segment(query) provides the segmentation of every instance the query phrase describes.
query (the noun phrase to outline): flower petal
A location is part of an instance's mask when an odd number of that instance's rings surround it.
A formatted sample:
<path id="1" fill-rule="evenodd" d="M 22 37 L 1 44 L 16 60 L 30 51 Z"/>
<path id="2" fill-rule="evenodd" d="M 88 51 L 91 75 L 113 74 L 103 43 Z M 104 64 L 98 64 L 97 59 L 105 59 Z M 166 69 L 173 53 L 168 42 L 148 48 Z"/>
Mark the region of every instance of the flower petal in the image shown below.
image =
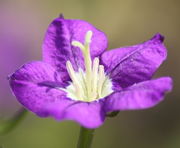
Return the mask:
<path id="1" fill-rule="evenodd" d="M 172 79 L 169 77 L 164 77 L 154 80 L 146 81 L 136 84 L 132 85 L 132 86 L 125 89 L 121 91 L 117 92 L 114 93 L 106 98 L 107 99 L 106 102 L 105 107 L 106 105 L 106 111 L 109 112 L 117 110 L 126 110 L 139 109 L 143 109 L 147 108 L 152 107 L 162 101 L 164 96 L 167 91 L 171 91 L 172 87 Z"/>
<path id="2" fill-rule="evenodd" d="M 25 106 L 28 109 L 35 113 L 41 112 L 41 109 L 49 102 L 53 102 L 57 100 L 57 99 L 61 99 L 65 94 L 63 91 L 56 89 L 62 87 L 66 84 L 63 84 L 60 78 L 56 73 L 53 67 L 48 64 L 41 62 L 32 62 L 24 65 L 9 77 L 10 79 L 10 85 L 14 94 L 17 98 L 19 102 Z"/>
<path id="3" fill-rule="evenodd" d="M 105 113 L 103 109 L 103 102 L 99 101 L 100 102 L 93 102 L 89 103 L 85 102 L 76 101 L 65 99 L 61 99 L 63 100 L 59 100 L 57 103 L 49 104 L 46 109 L 49 114 L 48 115 L 48 116 L 52 116 L 57 120 L 73 120 L 80 124 L 81 125 L 87 128 L 96 128 L 103 124 L 103 123 L 105 119 Z"/>
<path id="4" fill-rule="evenodd" d="M 116 49 L 105 52 L 101 57 L 101 63 L 105 66 L 107 73 L 109 73 L 112 80 L 119 84 L 122 87 L 127 87 L 135 83 L 150 79 L 152 78 L 152 76 L 157 69 L 164 60 L 166 59 L 167 53 L 166 49 L 162 42 L 163 42 L 164 38 L 160 34 L 156 34 L 152 39 L 141 44 L 135 45 L 133 46 Z"/>
<path id="5" fill-rule="evenodd" d="M 66 65 L 66 60 L 70 60 L 75 70 L 78 70 L 78 67 L 84 67 L 82 54 L 79 48 L 72 46 L 71 43 L 74 40 L 81 41 L 79 42 L 84 43 L 85 36 L 86 32 L 90 30 L 93 32 L 92 41 L 90 49 L 91 49 L 91 55 L 93 59 L 96 56 L 98 56 L 104 51 L 107 46 L 107 41 L 106 37 L 104 33 L 98 30 L 93 26 L 87 22 L 80 20 L 70 20 L 59 17 L 52 22 L 49 27 L 46 34 L 43 46 L 43 60 L 48 63 L 49 63 L 54 66 L 57 70 L 57 71 L 61 71 L 61 74 L 63 78 L 63 80 L 66 80 L 70 78 L 67 74 Z"/>
<path id="6" fill-rule="evenodd" d="M 67 86 L 63 83 L 62 83 L 61 79 L 56 73 L 53 67 L 47 63 L 41 62 L 32 62 L 24 65 L 8 78 L 10 78 L 10 85 L 15 96 L 17 97 L 18 101 L 28 109 L 36 114 L 41 117 L 47 117 L 51 116 L 58 120 L 74 120 L 79 123 L 83 126 L 89 128 L 95 128 L 99 126 L 103 123 L 106 114 L 102 110 L 102 102 L 94 102 L 90 103 L 82 102 L 71 100 L 66 97 L 66 93 L 58 88 Z"/>

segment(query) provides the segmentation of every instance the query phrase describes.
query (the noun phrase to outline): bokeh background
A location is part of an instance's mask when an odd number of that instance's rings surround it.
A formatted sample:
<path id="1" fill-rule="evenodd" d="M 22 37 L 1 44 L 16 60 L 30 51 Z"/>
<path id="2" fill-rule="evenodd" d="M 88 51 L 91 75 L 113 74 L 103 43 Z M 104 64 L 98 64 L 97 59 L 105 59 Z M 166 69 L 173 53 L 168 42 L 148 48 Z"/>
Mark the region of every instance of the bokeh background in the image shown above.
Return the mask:
<path id="1" fill-rule="evenodd" d="M 14 96 L 12 95 L 8 85 L 7 76 L 20 66 L 27 61 L 37 60 L 41 60 L 41 47 L 44 34 L 50 22 L 62 12 L 66 18 L 86 20 L 105 32 L 109 40 L 109 49 L 127 45 L 131 45 L 139 43 L 152 37 L 155 33 L 159 32 L 166 37 L 165 44 L 168 50 L 168 59 L 161 67 L 155 76 L 158 77 L 168 75 L 174 78 L 174 88 L 172 92 L 167 95 L 165 100 L 157 106 L 148 110 L 134 111 L 128 111 L 120 112 L 118 116 L 113 119 L 107 119 L 104 125 L 96 130 L 92 148 L 171 148 L 179 148 L 180 146 L 180 65 L 180 0 L 0 0 L 0 118 L 7 119 L 17 111 L 20 107 Z M 75 148 L 77 142 L 79 131 L 79 125 L 71 121 L 58 122 L 51 119 L 38 118 L 30 112 L 25 119 L 15 130 L 8 134 L 0 137 L 0 144 L 5 148 L 51 148 Z"/>

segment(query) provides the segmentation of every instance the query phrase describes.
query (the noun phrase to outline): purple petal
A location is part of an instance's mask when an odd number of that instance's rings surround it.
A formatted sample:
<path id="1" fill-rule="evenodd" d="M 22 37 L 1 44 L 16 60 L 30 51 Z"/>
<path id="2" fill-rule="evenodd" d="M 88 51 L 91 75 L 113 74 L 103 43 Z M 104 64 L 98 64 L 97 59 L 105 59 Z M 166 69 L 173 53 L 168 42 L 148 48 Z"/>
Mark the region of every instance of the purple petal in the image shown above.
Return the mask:
<path id="1" fill-rule="evenodd" d="M 167 53 L 165 46 L 163 44 L 163 38 L 160 34 L 156 34 L 152 39 L 141 44 L 135 45 L 133 46 L 116 49 L 105 52 L 101 57 L 101 63 L 106 66 L 105 67 L 108 74 L 109 73 L 112 80 L 119 84 L 122 87 L 127 87 L 135 83 L 141 82 L 142 81 L 151 79 L 153 74 L 164 60 L 166 59 Z"/>
<path id="2" fill-rule="evenodd" d="M 154 80 L 146 81 L 136 84 L 132 85 L 132 86 L 125 89 L 121 91 L 117 92 L 114 93 L 106 98 L 106 104 L 105 104 L 107 113 L 108 112 L 118 110 L 126 110 L 139 109 L 143 109 L 147 108 L 152 107 L 162 101 L 164 96 L 166 92 L 171 91 L 172 87 L 172 79 L 168 77 L 164 77 Z"/>
<path id="3" fill-rule="evenodd" d="M 57 89 L 57 87 L 62 87 L 64 86 L 60 78 L 56 73 L 53 67 L 48 64 L 41 62 L 32 62 L 24 65 L 13 74 L 10 77 L 10 85 L 14 94 L 20 103 L 24 105 L 25 107 L 33 112 L 38 113 L 47 103 L 57 101 L 55 100 L 61 99 L 64 95 L 65 97 L 65 93 Z"/>
<path id="4" fill-rule="evenodd" d="M 66 97 L 66 93 L 57 88 L 61 88 L 65 86 L 62 82 L 60 77 L 56 73 L 52 66 L 43 62 L 31 62 L 33 63 L 28 63 L 24 65 L 13 74 L 10 77 L 10 85 L 13 91 L 19 102 L 23 105 L 28 109 L 36 114 L 41 117 L 46 117 L 51 116 L 58 120 L 74 120 L 79 123 L 83 126 L 89 128 L 95 128 L 99 126 L 103 123 L 106 114 L 102 110 L 102 102 L 96 102 L 88 103 L 76 101 L 71 100 Z"/>
<path id="5" fill-rule="evenodd" d="M 101 101 L 97 102 L 86 103 L 86 102 L 75 101 L 66 99 L 63 99 L 61 100 L 55 104 L 56 103 L 50 104 L 48 105 L 46 109 L 47 113 L 48 111 L 48 116 L 52 116 L 57 120 L 73 120 L 80 124 L 81 125 L 87 128 L 96 128 L 103 124 L 103 123 L 105 119 L 105 113 L 103 110 L 103 105 Z"/>
<path id="6" fill-rule="evenodd" d="M 49 63 L 54 66 L 57 70 L 58 71 L 60 71 L 64 81 L 69 79 L 69 76 L 67 75 L 66 64 L 66 60 L 70 60 L 76 70 L 80 67 L 84 67 L 82 54 L 79 48 L 72 46 L 71 43 L 74 40 L 81 41 L 79 42 L 84 43 L 85 36 L 86 32 L 90 30 L 93 31 L 92 41 L 91 46 L 91 55 L 93 59 L 96 56 L 98 56 L 104 51 L 107 46 L 107 40 L 105 34 L 98 30 L 93 26 L 87 22 L 80 20 L 70 20 L 64 19 L 62 17 L 55 19 L 50 25 L 47 31 L 44 42 L 43 47 L 43 60 L 48 63 Z"/>

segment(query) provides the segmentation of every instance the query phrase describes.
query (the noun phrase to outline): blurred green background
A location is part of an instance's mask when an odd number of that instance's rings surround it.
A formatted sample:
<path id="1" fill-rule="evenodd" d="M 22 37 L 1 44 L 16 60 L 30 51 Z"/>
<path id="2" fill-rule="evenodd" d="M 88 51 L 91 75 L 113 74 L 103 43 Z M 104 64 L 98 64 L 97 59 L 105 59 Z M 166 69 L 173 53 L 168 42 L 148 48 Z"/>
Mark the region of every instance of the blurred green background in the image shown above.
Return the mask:
<path id="1" fill-rule="evenodd" d="M 88 21 L 107 34 L 109 41 L 109 49 L 127 45 L 133 45 L 149 39 L 158 31 L 166 37 L 165 41 L 168 51 L 168 59 L 161 67 L 154 77 L 158 77 L 168 75 L 174 78 L 174 87 L 173 92 L 168 94 L 165 100 L 157 106 L 148 110 L 134 111 L 128 111 L 120 112 L 116 118 L 106 120 L 105 124 L 96 130 L 92 147 L 97 148 L 180 148 L 180 90 L 180 24 L 180 1 L 176 0 L 73 0 L 0 0 L 0 41 L 5 36 L 12 39 L 6 44 L 12 46 L 8 52 L 0 46 L 0 98 L 0 117 L 5 119 L 10 117 L 13 113 L 17 111 L 20 106 L 10 91 L 5 75 L 11 73 L 26 61 L 37 60 L 41 60 L 41 47 L 44 34 L 50 22 L 62 12 L 66 18 L 77 19 L 82 19 Z M 29 113 L 26 119 L 12 132 L 4 136 L 0 136 L 0 147 L 7 148 L 75 148 L 78 137 L 79 128 L 79 124 L 69 121 L 59 122 L 46 118 L 45 119 L 36 117 L 33 113 Z M 18 59 L 13 53 L 19 52 Z M 15 67 L 11 64 L 16 62 Z M 12 41 L 16 41 L 15 45 Z"/>

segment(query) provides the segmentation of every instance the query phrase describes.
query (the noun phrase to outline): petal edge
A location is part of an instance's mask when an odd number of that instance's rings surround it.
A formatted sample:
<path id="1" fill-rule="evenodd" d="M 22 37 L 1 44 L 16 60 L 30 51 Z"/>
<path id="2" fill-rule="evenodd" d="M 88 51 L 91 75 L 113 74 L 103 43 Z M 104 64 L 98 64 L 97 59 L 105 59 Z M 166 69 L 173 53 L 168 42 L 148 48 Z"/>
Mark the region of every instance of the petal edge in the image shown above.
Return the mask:
<path id="1" fill-rule="evenodd" d="M 109 74 L 113 81 L 118 82 L 120 86 L 124 88 L 136 83 L 147 80 L 151 79 L 153 75 L 158 68 L 161 64 L 166 58 L 167 56 L 167 52 L 165 47 L 163 44 L 164 37 L 160 34 L 156 34 L 153 38 L 141 44 L 136 45 L 127 47 L 120 48 L 108 51 L 102 54 L 101 59 L 101 63 L 105 66 L 106 70 Z"/>
<path id="2" fill-rule="evenodd" d="M 121 91 L 115 93 L 111 95 L 106 98 L 106 111 L 108 112 L 118 110 L 129 110 L 144 109 L 152 107 L 159 103 L 159 102 L 163 100 L 163 96 L 164 97 L 166 92 L 168 92 L 172 90 L 172 79 L 169 77 L 164 77 L 157 79 L 148 81 L 140 82 L 142 83 L 135 84 Z"/>

